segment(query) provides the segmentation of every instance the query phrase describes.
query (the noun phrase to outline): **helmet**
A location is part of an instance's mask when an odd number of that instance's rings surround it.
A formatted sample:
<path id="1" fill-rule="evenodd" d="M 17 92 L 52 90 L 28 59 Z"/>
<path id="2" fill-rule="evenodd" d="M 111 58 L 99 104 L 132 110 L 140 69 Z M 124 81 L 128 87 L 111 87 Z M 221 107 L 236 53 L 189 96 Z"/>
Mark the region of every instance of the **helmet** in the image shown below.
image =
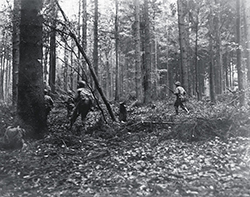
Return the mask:
<path id="1" fill-rule="evenodd" d="M 175 85 L 180 86 L 181 84 L 178 80 L 177 82 L 176 80 Z"/>
<path id="2" fill-rule="evenodd" d="M 86 86 L 86 82 L 84 81 L 79 81 L 78 84 L 78 88 L 84 88 Z"/>

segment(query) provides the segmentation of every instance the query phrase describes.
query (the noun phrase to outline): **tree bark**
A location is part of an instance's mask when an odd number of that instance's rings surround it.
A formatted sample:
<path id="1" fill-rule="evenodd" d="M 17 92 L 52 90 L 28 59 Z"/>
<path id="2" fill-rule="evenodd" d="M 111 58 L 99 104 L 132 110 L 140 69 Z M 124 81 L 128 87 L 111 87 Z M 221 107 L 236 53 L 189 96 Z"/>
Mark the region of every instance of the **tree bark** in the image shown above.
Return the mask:
<path id="1" fill-rule="evenodd" d="M 20 41 L 19 37 L 20 31 L 19 27 L 20 23 L 20 4 L 19 0 L 14 0 L 13 19 L 13 35 L 12 39 L 13 45 L 13 52 L 12 50 L 13 58 L 13 62 L 12 79 L 13 79 L 12 86 L 12 102 L 13 106 L 16 106 L 17 102 L 17 97 L 18 89 L 17 84 L 18 86 L 18 74 L 19 56 L 19 45 Z"/>
<path id="2" fill-rule="evenodd" d="M 20 33 L 20 64 L 18 76 L 19 77 L 18 88 L 18 94 L 17 109 L 18 115 L 22 125 L 28 132 L 30 131 L 32 135 L 31 136 L 35 138 L 38 138 L 42 136 L 46 130 L 46 121 L 44 100 L 44 96 L 43 92 L 44 88 L 43 79 L 42 73 L 43 73 L 41 61 L 42 57 L 42 16 L 39 14 L 42 7 L 42 4 L 40 0 L 21 0 L 21 10 Z"/>
<path id="3" fill-rule="evenodd" d="M 57 17 L 56 5 L 53 1 L 51 4 L 52 8 L 52 14 L 53 18 L 51 31 L 50 36 L 50 59 L 49 63 L 50 67 L 49 80 L 49 84 L 51 88 L 52 93 L 55 93 L 55 89 L 56 71 L 56 29 L 56 20 L 55 20 Z"/>
<path id="4" fill-rule="evenodd" d="M 115 62 L 116 68 L 115 66 L 116 71 L 115 86 L 116 87 L 115 90 L 115 100 L 117 101 L 119 100 L 120 90 L 119 92 L 120 83 L 119 85 L 120 80 L 119 75 L 120 77 L 119 60 L 119 40 L 118 19 L 118 0 L 115 0 L 115 7 L 116 11 L 115 20 L 115 51 L 116 55 Z"/>
<path id="5" fill-rule="evenodd" d="M 210 7 L 209 24 L 209 55 L 210 59 L 209 66 L 209 79 L 210 95 L 210 99 L 212 103 L 215 103 L 216 101 L 215 89 L 214 84 L 214 60 L 213 43 L 213 30 L 214 32 L 213 23 L 213 13 L 211 5 Z"/>
<path id="6" fill-rule="evenodd" d="M 214 27 L 215 39 L 216 54 L 215 61 L 215 69 L 216 67 L 215 76 L 215 82 L 216 88 L 215 86 L 216 94 L 221 94 L 223 91 L 224 81 L 222 57 L 221 44 L 221 6 L 220 2 L 217 1 L 219 0 L 215 0 L 216 10 L 215 8 L 214 23 L 215 29 Z"/>
<path id="7" fill-rule="evenodd" d="M 180 52 L 180 56 L 181 64 L 180 68 L 181 78 L 180 77 L 182 85 L 187 89 L 189 87 L 188 78 L 188 68 L 187 49 L 187 44 L 188 40 L 187 35 L 187 25 L 185 19 L 185 9 L 184 11 L 186 0 L 177 0 L 178 12 L 178 18 L 179 34 Z"/>
<path id="8" fill-rule="evenodd" d="M 148 0 L 144 0 L 144 14 L 145 32 L 145 43 L 144 41 L 145 49 L 144 55 L 143 70 L 143 88 L 144 94 L 143 92 L 144 100 L 143 98 L 144 103 L 149 103 L 151 100 L 152 95 L 151 94 L 151 46 L 150 31 L 148 11 Z"/>
<path id="9" fill-rule="evenodd" d="M 245 11 L 245 18 L 246 26 L 245 24 L 246 28 L 246 41 L 247 39 L 246 43 L 247 51 L 246 49 L 247 61 L 247 68 L 248 72 L 247 75 L 249 83 L 250 81 L 250 4 L 246 2 L 248 1 L 246 0 L 245 1 L 245 6 L 246 4 Z"/>
<path id="10" fill-rule="evenodd" d="M 87 51 L 87 0 L 82 0 L 82 44 L 84 51 Z M 83 66 L 81 67 L 86 68 L 87 68 L 86 65 L 86 63 L 84 59 L 83 60 Z M 87 80 L 84 75 L 83 73 L 84 73 L 82 70 L 82 79 Z"/>
<path id="11" fill-rule="evenodd" d="M 134 0 L 135 12 L 135 23 L 134 21 L 135 29 L 135 39 L 134 37 L 135 45 L 135 85 L 136 97 L 139 103 L 142 103 L 143 101 L 142 81 L 142 74 L 141 55 L 141 51 L 140 28 L 140 14 L 139 0 Z"/>
<path id="12" fill-rule="evenodd" d="M 99 73 L 98 64 L 98 0 L 94 0 L 95 7 L 94 16 L 94 41 L 93 58 L 93 66 L 95 70 L 96 76 L 97 74 L 97 80 L 98 78 L 98 71 Z"/>
<path id="13" fill-rule="evenodd" d="M 65 42 L 64 55 L 64 72 L 63 70 L 64 78 L 64 83 L 63 87 L 64 85 L 64 90 L 67 91 L 68 91 L 68 77 L 69 79 L 68 74 L 68 66 L 69 52 L 67 48 L 67 44 Z"/>
<path id="14" fill-rule="evenodd" d="M 246 103 L 245 96 L 244 79 L 244 66 L 242 63 L 241 43 L 241 13 L 240 8 L 241 2 L 242 1 L 238 0 L 236 2 L 236 41 L 238 45 L 237 50 L 237 63 L 238 81 L 238 86 L 240 94 L 239 97 L 240 102 L 240 106 L 244 106 Z"/>

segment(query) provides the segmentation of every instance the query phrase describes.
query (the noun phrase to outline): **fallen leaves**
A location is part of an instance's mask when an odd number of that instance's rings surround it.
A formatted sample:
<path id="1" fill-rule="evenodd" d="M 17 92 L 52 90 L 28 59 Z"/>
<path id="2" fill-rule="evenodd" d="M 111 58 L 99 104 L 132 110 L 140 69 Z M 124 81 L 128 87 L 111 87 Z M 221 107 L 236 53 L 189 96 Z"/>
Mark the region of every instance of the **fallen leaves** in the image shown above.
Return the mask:
<path id="1" fill-rule="evenodd" d="M 127 123 L 108 125 L 95 127 L 94 133 L 90 134 L 74 135 L 66 129 L 67 122 L 64 118 L 65 114 L 57 112 L 57 116 L 51 120 L 51 131 L 45 139 L 37 141 L 30 141 L 25 149 L 13 151 L 0 151 L 0 195 L 4 197 L 11 196 L 93 196 L 97 197 L 108 196 L 215 196 L 250 196 L 250 139 L 246 137 L 233 137 L 226 140 L 216 137 L 209 140 L 193 142 L 186 142 L 168 138 L 173 127 L 166 124 L 157 124 L 166 121 L 162 116 L 153 117 L 153 110 L 159 110 L 157 106 L 153 109 L 142 108 L 141 112 L 135 111 L 141 115 Z M 151 119 L 158 122 L 156 124 L 150 124 Z M 144 115 L 149 113 L 150 117 Z M 106 133 L 101 130 L 105 129 Z"/>

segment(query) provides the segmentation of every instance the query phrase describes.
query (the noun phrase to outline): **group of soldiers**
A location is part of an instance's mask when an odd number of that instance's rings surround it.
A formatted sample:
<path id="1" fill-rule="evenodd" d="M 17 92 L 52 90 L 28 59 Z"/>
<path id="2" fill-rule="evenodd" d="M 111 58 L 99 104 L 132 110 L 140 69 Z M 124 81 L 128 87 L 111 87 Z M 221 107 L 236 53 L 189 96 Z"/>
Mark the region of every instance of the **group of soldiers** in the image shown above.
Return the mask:
<path id="1" fill-rule="evenodd" d="M 67 116 L 70 120 L 70 128 L 72 128 L 72 126 L 76 120 L 79 115 L 81 115 L 81 119 L 83 123 L 88 113 L 93 105 L 94 98 L 89 88 L 85 87 L 87 85 L 85 81 L 79 81 L 77 86 L 77 90 L 75 96 L 70 90 L 68 93 L 68 98 L 66 102 L 67 114 Z M 172 91 L 176 98 L 174 105 L 176 115 L 180 114 L 179 113 L 179 107 L 180 107 L 189 115 L 189 111 L 185 105 L 186 97 L 186 92 L 179 81 L 178 81 L 174 83 L 176 87 L 174 91 Z M 54 106 L 54 104 L 53 100 L 49 95 L 50 88 L 46 85 L 44 91 L 45 95 L 45 101 L 46 117 L 48 116 L 51 110 Z M 125 108 L 124 103 L 120 105 L 120 111 L 125 110 Z M 122 117 L 121 118 L 119 113 L 119 120 L 122 121 L 126 121 L 126 118 Z"/>
<path id="2" fill-rule="evenodd" d="M 77 90 L 75 96 L 70 90 L 68 93 L 68 97 L 65 103 L 66 103 L 67 112 L 67 116 L 70 120 L 70 129 L 74 123 L 79 115 L 81 115 L 81 117 L 82 123 L 93 105 L 93 102 L 94 98 L 89 88 L 85 87 L 87 86 L 85 81 L 79 81 L 77 86 Z M 45 86 L 44 92 L 45 98 L 45 103 L 46 119 L 47 117 L 54 106 L 54 102 L 52 98 L 49 95 L 49 91 L 48 86 Z"/>

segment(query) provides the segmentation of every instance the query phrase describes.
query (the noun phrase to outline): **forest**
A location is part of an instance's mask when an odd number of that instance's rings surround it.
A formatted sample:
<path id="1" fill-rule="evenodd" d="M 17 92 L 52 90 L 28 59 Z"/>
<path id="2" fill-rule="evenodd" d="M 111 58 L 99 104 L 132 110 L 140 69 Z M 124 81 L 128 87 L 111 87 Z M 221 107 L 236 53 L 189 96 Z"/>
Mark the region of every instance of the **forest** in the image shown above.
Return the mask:
<path id="1" fill-rule="evenodd" d="M 173 197 L 192 196 L 245 197 L 250 196 L 250 88 L 250 0 L 44 0 L 0 0 L 0 173 L 0 196 L 91 196 L 95 197 L 114 196 L 168 196 Z"/>

